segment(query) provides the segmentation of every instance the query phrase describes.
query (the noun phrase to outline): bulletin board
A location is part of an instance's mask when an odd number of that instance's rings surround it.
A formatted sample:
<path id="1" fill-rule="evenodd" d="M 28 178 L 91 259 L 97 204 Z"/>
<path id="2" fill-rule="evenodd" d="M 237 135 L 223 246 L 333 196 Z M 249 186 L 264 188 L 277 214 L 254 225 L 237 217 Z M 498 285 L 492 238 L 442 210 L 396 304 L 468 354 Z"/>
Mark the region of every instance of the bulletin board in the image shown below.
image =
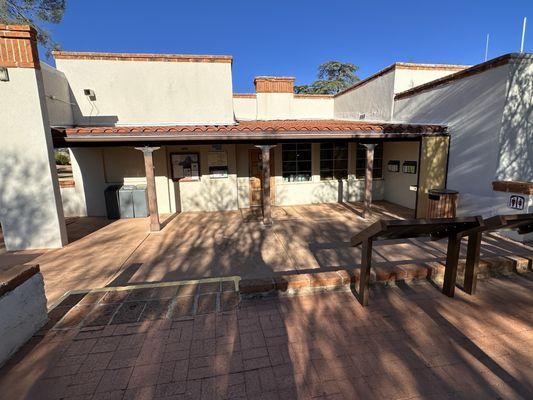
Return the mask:
<path id="1" fill-rule="evenodd" d="M 228 166 L 227 151 L 212 151 L 208 153 L 208 166 L 210 177 L 215 179 L 222 178 L 228 178 Z"/>
<path id="2" fill-rule="evenodd" d="M 171 153 L 170 155 L 172 178 L 175 181 L 198 181 L 200 173 L 199 157 L 199 153 Z"/>

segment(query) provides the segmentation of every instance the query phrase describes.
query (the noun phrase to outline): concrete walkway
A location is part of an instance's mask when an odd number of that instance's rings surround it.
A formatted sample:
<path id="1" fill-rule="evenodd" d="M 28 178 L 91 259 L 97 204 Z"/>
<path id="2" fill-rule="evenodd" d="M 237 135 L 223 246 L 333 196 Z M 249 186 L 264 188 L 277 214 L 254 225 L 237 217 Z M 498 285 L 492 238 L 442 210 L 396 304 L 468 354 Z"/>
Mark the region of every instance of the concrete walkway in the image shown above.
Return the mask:
<path id="1" fill-rule="evenodd" d="M 447 298 L 427 282 L 382 289 L 373 287 L 370 307 L 362 308 L 350 292 L 326 293 L 295 297 L 235 301 L 229 304 L 222 298 L 236 296 L 230 287 L 207 285 L 192 288 L 184 285 L 148 290 L 138 290 L 90 294 L 74 301 L 72 318 L 33 338 L 0 372 L 0 394 L 5 399 L 294 399 L 533 399 L 533 279 L 530 274 L 484 280 L 479 283 L 477 296 L 469 296 L 458 290 L 455 298 Z M 215 289 L 222 302 L 213 309 L 201 307 L 201 296 L 208 296 Z M 150 304 L 167 304 L 163 312 Z M 195 298 L 194 307 L 183 306 Z"/>
<path id="2" fill-rule="evenodd" d="M 236 276 L 249 278 L 268 277 L 279 274 L 324 270 L 351 269 L 358 266 L 361 249 L 348 246 L 351 236 L 379 218 L 411 218 L 411 211 L 385 202 L 375 204 L 375 215 L 370 221 L 361 219 L 361 204 L 325 204 L 274 208 L 275 224 L 267 229 L 252 214 L 244 212 L 211 212 L 185 213 L 167 219 L 162 232 L 149 234 L 147 219 L 130 219 L 111 222 L 100 218 L 82 218 L 71 220 L 68 226 L 71 244 L 62 249 L 44 252 L 22 252 L 8 253 L 0 251 L 0 268 L 22 262 L 39 262 L 44 277 L 49 305 L 53 304 L 68 290 L 123 286 L 133 284 L 180 281 L 186 279 Z M 374 265 L 400 265 L 418 262 L 441 261 L 445 259 L 446 240 L 435 242 L 419 240 L 377 242 L 374 246 Z M 532 257 L 533 247 L 516 243 L 493 235 L 485 235 L 482 250 L 482 257 L 526 255 Z"/>

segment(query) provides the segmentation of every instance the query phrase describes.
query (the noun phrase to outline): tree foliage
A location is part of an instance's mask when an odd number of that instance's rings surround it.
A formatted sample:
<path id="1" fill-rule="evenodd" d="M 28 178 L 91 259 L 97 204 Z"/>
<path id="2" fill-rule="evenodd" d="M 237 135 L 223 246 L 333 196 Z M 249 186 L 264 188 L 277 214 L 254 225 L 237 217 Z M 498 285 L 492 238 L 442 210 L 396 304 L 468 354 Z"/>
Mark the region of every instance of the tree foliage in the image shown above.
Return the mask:
<path id="1" fill-rule="evenodd" d="M 317 80 L 309 85 L 299 85 L 294 88 L 295 93 L 310 94 L 335 94 L 352 85 L 360 80 L 355 73 L 359 69 L 356 65 L 349 63 L 344 63 L 337 61 L 329 61 L 320 65 L 318 68 Z"/>
<path id="2" fill-rule="evenodd" d="M 66 0 L 0 0 L 0 23 L 7 24 L 26 24 L 34 27 L 37 31 L 37 38 L 40 44 L 49 52 L 58 45 L 52 39 L 50 33 L 44 26 L 48 23 L 52 23 L 56 24 L 60 22 L 64 14 Z"/>

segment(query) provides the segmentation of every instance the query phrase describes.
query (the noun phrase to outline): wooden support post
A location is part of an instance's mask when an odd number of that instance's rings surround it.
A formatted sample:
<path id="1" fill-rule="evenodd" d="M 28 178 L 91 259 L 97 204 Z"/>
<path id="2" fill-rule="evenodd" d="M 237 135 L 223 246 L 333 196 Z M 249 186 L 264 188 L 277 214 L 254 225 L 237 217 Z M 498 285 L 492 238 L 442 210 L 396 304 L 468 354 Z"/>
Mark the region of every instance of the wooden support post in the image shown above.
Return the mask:
<path id="1" fill-rule="evenodd" d="M 477 281 L 477 273 L 480 255 L 480 249 L 481 245 L 482 233 L 480 232 L 475 232 L 468 236 L 468 241 L 466 261 L 465 269 L 464 286 L 464 291 L 471 295 L 475 294 L 476 287 Z"/>
<path id="2" fill-rule="evenodd" d="M 460 251 L 461 237 L 456 233 L 451 233 L 448 238 L 447 255 L 442 293 L 450 297 L 454 296 L 458 265 Z"/>
<path id="3" fill-rule="evenodd" d="M 155 180 L 155 174 L 153 160 L 153 151 L 158 150 L 160 147 L 140 147 L 135 149 L 143 152 L 147 185 L 148 203 L 150 218 L 150 231 L 154 232 L 162 230 L 161 228 L 158 211 L 156 191 Z"/>
<path id="4" fill-rule="evenodd" d="M 373 169 L 374 154 L 375 144 L 363 144 L 366 148 L 366 160 L 365 181 L 364 204 L 363 217 L 365 219 L 371 216 L 372 200 Z"/>
<path id="5" fill-rule="evenodd" d="M 366 238 L 362 241 L 361 255 L 360 278 L 358 298 L 359 302 L 364 306 L 368 305 L 369 292 L 370 278 L 371 269 L 372 249 L 372 239 Z"/>
<path id="6" fill-rule="evenodd" d="M 271 172 L 270 169 L 270 150 L 276 145 L 256 145 L 261 150 L 262 172 L 262 177 L 261 181 L 262 187 L 262 201 L 263 223 L 265 225 L 272 225 L 271 210 L 270 181 Z"/>

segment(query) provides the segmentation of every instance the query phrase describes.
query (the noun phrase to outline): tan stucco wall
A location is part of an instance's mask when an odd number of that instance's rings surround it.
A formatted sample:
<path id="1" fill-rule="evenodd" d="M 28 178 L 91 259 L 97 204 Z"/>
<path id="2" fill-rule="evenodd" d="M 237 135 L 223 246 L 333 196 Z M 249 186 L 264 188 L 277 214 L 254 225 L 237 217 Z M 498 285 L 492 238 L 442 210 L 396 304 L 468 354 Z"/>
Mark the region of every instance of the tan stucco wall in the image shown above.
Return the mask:
<path id="1" fill-rule="evenodd" d="M 419 185 L 419 195 L 417 209 L 417 218 L 424 218 L 427 213 L 428 190 L 433 189 L 440 189 L 446 187 L 446 177 L 449 137 L 423 137 L 421 144 L 420 161 L 419 166 L 420 170 Z"/>
<path id="2" fill-rule="evenodd" d="M 200 169 L 201 175 L 199 181 L 193 181 L 189 182 L 185 181 L 175 182 L 168 178 L 171 205 L 173 212 L 179 211 L 183 212 L 192 211 L 217 211 L 238 210 L 237 173 L 235 145 L 222 145 L 220 150 L 227 152 L 228 166 L 228 178 L 211 178 L 209 174 L 208 161 L 208 153 L 211 151 L 220 151 L 212 146 L 208 145 L 199 145 L 197 146 L 166 146 L 166 153 L 169 161 L 169 154 L 175 152 L 192 152 L 199 153 L 200 157 Z"/>
<path id="3" fill-rule="evenodd" d="M 418 142 L 389 142 L 384 144 L 383 155 L 383 172 L 385 181 L 384 200 L 412 209 L 415 209 L 416 199 L 416 191 L 410 190 L 410 186 L 416 186 L 418 174 L 407 174 L 402 172 L 402 165 L 404 161 L 415 161 L 418 163 L 419 151 L 419 146 Z M 388 172 L 387 165 L 390 160 L 396 160 L 400 161 L 400 172 Z M 417 164 L 417 168 L 420 166 Z"/>
<path id="4" fill-rule="evenodd" d="M 364 193 L 364 180 L 355 178 L 355 167 L 356 147 L 354 143 L 349 143 L 348 156 L 348 178 L 339 182 L 335 180 L 320 180 L 320 143 L 312 143 L 312 174 L 311 181 L 305 182 L 283 182 L 282 173 L 282 144 L 275 147 L 276 177 L 276 205 L 291 205 L 325 203 L 332 203 L 346 201 L 362 201 Z M 375 200 L 382 200 L 384 192 L 384 181 L 379 179 L 374 181 L 373 190 L 373 195 Z"/>
<path id="5" fill-rule="evenodd" d="M 31 68 L 9 68 L 9 81 L 0 83 L 0 221 L 3 230 L 5 245 L 8 250 L 62 247 L 67 241 L 63 211 L 49 125 L 48 116 L 44 99 L 44 88 L 41 71 Z"/>
<path id="6" fill-rule="evenodd" d="M 40 63 L 43 80 L 45 96 L 45 100 L 48 113 L 49 121 L 51 126 L 73 126 L 73 121 L 72 102 L 70 94 L 70 90 L 68 82 L 64 74 L 56 69 L 42 62 Z"/>
<path id="7" fill-rule="evenodd" d="M 74 110 L 75 123 L 79 125 L 110 125 L 115 124 L 130 125 L 203 123 L 233 123 L 233 109 L 231 67 L 231 63 L 185 62 L 123 61 L 57 59 L 56 64 L 58 69 L 65 73 L 71 87 L 75 103 Z M 96 101 L 90 101 L 83 93 L 84 88 L 95 90 Z"/>

